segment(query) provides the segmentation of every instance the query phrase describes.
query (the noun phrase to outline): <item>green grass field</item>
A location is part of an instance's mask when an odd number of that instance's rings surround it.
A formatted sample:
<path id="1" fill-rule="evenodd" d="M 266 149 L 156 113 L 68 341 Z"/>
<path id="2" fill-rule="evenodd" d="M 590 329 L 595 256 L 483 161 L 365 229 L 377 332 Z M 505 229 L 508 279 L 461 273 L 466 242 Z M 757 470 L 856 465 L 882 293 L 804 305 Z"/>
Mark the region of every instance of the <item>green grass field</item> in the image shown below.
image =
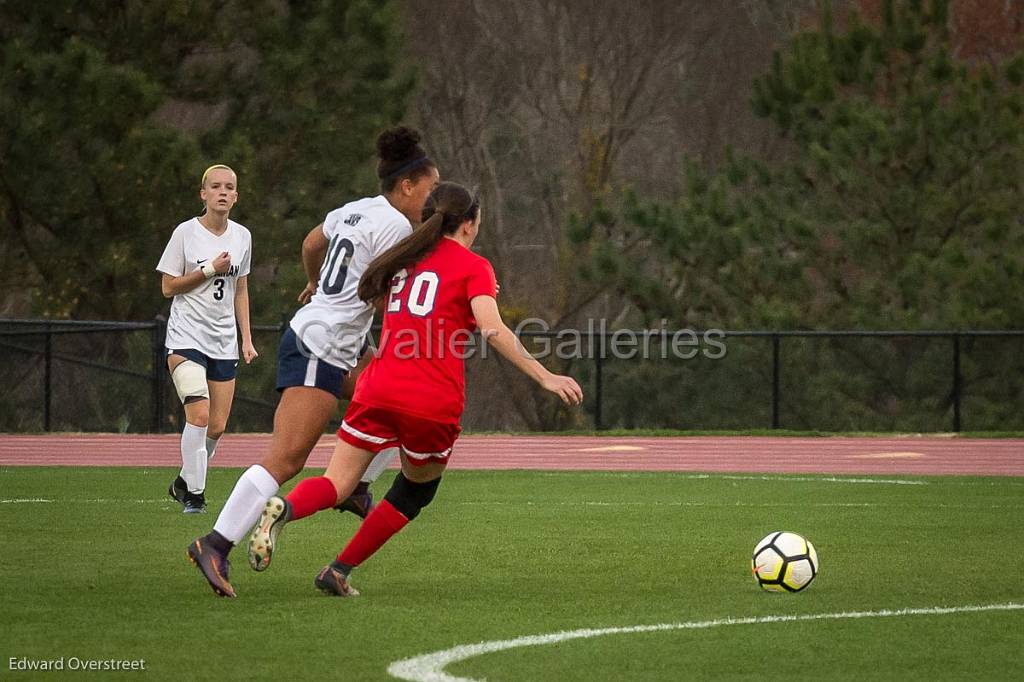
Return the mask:
<path id="1" fill-rule="evenodd" d="M 397 660 L 465 644 L 569 630 L 754 617 L 1024 602 L 1021 569 L 1024 564 L 1024 478 L 905 478 L 923 484 L 843 483 L 810 476 L 732 476 L 654 473 L 450 472 L 433 505 L 353 576 L 363 596 L 347 600 L 326 598 L 312 587 L 312 579 L 356 528 L 356 518 L 329 512 L 290 526 L 269 572 L 251 573 L 241 550 L 232 557 L 237 600 L 217 599 L 184 557 L 187 541 L 211 526 L 239 471 L 216 469 L 210 475 L 211 514 L 187 517 L 161 495 L 173 474 L 169 469 L 0 467 L 2 600 L 0 679 L 53 679 L 53 673 L 8 672 L 10 658 L 146 659 L 144 677 L 155 679 L 389 679 L 387 667 Z M 445 671 L 452 676 L 491 680 L 870 679 L 1007 679 L 1024 677 L 1024 610 L 764 623 L 603 636 L 491 653 L 452 664 Z M 763 535 L 775 529 L 793 530 L 810 538 L 820 551 L 821 574 L 805 592 L 795 595 L 762 593 L 749 574 L 750 550 Z M 391 477 L 390 472 L 375 488 L 382 495 Z"/>

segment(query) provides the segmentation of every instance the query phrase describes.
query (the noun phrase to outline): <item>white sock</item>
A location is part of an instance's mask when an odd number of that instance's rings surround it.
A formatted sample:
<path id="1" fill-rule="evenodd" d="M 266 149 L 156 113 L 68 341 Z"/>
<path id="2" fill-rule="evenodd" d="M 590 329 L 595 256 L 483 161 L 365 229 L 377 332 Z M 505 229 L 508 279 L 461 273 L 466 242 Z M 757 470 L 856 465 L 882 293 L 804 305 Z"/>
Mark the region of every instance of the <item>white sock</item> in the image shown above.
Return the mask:
<path id="1" fill-rule="evenodd" d="M 279 491 L 279 484 L 267 470 L 259 465 L 254 465 L 245 471 L 236 484 L 222 510 L 214 526 L 216 531 L 236 545 L 256 522 L 268 499 Z"/>
<path id="2" fill-rule="evenodd" d="M 212 460 L 218 443 L 219 443 L 219 439 L 212 439 L 206 436 L 205 441 L 207 457 L 208 460 Z"/>
<path id="3" fill-rule="evenodd" d="M 189 492 L 196 494 L 202 493 L 205 489 L 207 468 L 207 455 L 205 441 L 207 427 L 199 427 L 186 422 L 182 433 L 181 442 L 182 467 L 180 475 L 186 483 Z"/>
<path id="4" fill-rule="evenodd" d="M 373 458 L 360 480 L 367 483 L 371 483 L 376 480 L 399 453 L 399 448 L 394 447 L 382 450 Z"/>

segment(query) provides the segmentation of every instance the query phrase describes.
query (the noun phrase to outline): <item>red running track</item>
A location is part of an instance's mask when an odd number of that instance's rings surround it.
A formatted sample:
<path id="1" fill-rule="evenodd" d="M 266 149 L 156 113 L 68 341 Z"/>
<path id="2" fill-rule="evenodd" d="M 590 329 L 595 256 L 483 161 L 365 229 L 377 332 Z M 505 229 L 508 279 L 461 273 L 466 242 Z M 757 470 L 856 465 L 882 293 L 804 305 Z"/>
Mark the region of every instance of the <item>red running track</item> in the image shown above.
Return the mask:
<path id="1" fill-rule="evenodd" d="M 1024 476 L 1024 439 L 964 439 L 948 437 L 854 438 L 693 437 L 465 436 L 459 440 L 449 467 L 457 469 L 500 469 L 799 473 Z M 37 436 L 0 434 L 0 466 L 180 466 L 177 434 L 158 435 L 70 434 Z M 268 446 L 268 434 L 229 434 L 222 439 L 212 466 L 245 467 L 259 460 Z M 316 468 L 326 466 L 336 438 L 328 434 L 318 443 L 308 463 Z"/>

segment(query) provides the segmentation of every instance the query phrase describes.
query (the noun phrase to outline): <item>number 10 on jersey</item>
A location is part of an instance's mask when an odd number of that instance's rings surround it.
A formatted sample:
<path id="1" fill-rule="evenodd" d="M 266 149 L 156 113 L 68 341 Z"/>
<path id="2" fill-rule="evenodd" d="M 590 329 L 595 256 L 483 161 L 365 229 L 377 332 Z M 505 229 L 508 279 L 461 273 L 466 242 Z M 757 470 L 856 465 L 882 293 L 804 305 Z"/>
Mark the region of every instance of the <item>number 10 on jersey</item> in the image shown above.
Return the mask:
<path id="1" fill-rule="evenodd" d="M 439 284 L 439 277 L 435 272 L 425 271 L 417 274 L 413 280 L 409 290 L 406 305 L 409 312 L 414 316 L 425 317 L 433 311 Z M 402 304 L 400 296 L 408 281 L 408 273 L 405 268 L 398 272 L 393 280 L 387 308 L 387 312 L 399 312 Z"/>
<path id="2" fill-rule="evenodd" d="M 330 241 L 324 262 L 321 267 L 320 278 L 320 287 L 324 294 L 333 295 L 340 293 L 344 287 L 347 277 L 348 271 L 355 249 L 354 244 L 348 239 L 336 235 Z"/>

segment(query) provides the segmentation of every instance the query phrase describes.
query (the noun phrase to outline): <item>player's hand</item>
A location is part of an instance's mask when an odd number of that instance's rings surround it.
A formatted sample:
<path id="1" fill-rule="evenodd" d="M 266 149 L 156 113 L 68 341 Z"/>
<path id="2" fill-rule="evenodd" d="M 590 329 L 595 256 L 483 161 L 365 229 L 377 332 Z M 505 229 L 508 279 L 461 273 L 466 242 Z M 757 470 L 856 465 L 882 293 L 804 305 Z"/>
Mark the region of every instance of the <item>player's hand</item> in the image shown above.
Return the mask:
<path id="1" fill-rule="evenodd" d="M 304 289 L 297 297 L 298 302 L 303 305 L 309 302 L 312 296 L 316 293 L 317 287 L 317 282 L 308 282 Z"/>
<path id="2" fill-rule="evenodd" d="M 500 292 L 501 287 L 500 283 L 496 282 L 495 285 L 495 294 L 496 296 L 501 293 Z"/>
<path id="3" fill-rule="evenodd" d="M 582 390 L 578 384 L 572 377 L 551 374 L 541 382 L 541 386 L 546 390 L 557 395 L 566 405 L 575 406 L 582 404 L 583 394 Z"/>
<path id="4" fill-rule="evenodd" d="M 246 364 L 250 364 L 259 355 L 251 341 L 243 341 L 242 348 L 242 352 L 243 358 Z"/>
<path id="5" fill-rule="evenodd" d="M 212 262 L 214 269 L 217 274 L 226 274 L 230 268 L 231 264 L 231 258 L 230 253 L 225 251 L 216 257 Z"/>

